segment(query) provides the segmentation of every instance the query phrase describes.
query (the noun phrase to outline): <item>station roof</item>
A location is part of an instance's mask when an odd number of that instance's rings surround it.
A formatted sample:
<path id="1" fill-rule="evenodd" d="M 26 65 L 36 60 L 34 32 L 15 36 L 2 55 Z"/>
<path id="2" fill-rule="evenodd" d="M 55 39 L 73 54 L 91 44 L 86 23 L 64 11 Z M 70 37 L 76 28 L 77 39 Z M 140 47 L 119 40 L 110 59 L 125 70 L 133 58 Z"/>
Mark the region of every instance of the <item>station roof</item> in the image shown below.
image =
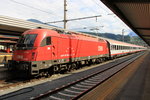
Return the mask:
<path id="1" fill-rule="evenodd" d="M 20 19 L 10 17 L 4 16 L 0 16 L 0 34 L 6 35 L 19 36 L 23 33 L 21 32 L 23 32 L 30 29 L 34 29 L 40 27 L 49 29 L 56 28 L 45 24 L 41 24 L 33 22 Z"/>
<path id="2" fill-rule="evenodd" d="M 16 41 L 6 40 L 0 40 L 0 45 L 13 45 L 17 43 Z"/>
<path id="3" fill-rule="evenodd" d="M 20 38 L 18 37 L 14 37 L 2 36 L 0 34 L 0 40 L 9 40 L 16 41 Z"/>
<path id="4" fill-rule="evenodd" d="M 40 27 L 48 29 L 56 28 L 48 25 L 35 23 L 33 22 L 23 20 L 10 17 L 4 16 L 0 16 L 0 44 L 15 44 L 18 39 L 19 36 L 25 31 L 30 29 L 34 29 Z"/>
<path id="5" fill-rule="evenodd" d="M 101 0 L 104 4 L 114 12 L 117 16 L 121 18 L 122 22 L 123 21 L 136 33 L 150 46 L 150 0 Z"/>

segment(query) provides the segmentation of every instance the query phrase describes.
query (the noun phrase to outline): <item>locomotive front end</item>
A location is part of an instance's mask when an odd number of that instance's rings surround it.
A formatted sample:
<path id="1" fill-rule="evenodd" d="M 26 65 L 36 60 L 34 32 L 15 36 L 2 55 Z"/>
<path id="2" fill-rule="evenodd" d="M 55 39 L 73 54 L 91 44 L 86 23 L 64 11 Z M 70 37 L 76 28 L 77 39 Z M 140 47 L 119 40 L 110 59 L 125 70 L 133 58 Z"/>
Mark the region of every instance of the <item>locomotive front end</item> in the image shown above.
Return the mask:
<path id="1" fill-rule="evenodd" d="M 38 34 L 28 34 L 26 33 L 22 35 L 18 41 L 15 48 L 13 53 L 12 60 L 8 61 L 8 67 L 12 70 L 10 71 L 17 73 L 15 74 L 20 75 L 24 77 L 30 77 L 32 75 L 31 70 L 32 70 L 32 66 L 34 66 L 34 64 L 33 64 L 36 59 L 36 55 L 37 53 L 36 48 L 34 44 Z"/>

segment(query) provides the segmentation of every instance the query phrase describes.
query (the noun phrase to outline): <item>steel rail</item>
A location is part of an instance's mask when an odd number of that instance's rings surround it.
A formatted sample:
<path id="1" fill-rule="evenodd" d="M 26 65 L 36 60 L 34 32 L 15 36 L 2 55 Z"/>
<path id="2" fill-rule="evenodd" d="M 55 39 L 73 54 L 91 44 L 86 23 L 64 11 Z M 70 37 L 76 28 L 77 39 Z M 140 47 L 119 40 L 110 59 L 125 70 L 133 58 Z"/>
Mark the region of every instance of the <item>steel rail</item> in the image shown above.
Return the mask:
<path id="1" fill-rule="evenodd" d="M 82 79 L 77 80 L 67 84 L 68 85 L 64 85 L 61 87 L 57 88 L 53 90 L 49 90 L 49 91 L 43 94 L 41 94 L 36 97 L 32 97 L 29 99 L 34 100 L 38 100 L 44 98 L 49 97 L 49 96 L 54 99 L 54 98 L 57 99 L 55 98 L 59 99 L 58 97 L 55 97 L 52 95 L 56 94 L 60 94 L 64 96 L 65 95 L 71 97 L 69 98 L 75 100 L 79 98 L 88 92 L 92 89 L 93 89 L 110 78 L 123 69 L 135 60 L 142 55 L 142 54 L 138 56 L 134 55 L 136 57 L 132 57 L 132 56 L 127 59 L 126 60 L 116 64 L 117 65 L 114 65 L 106 69 L 104 69 L 101 71 L 97 71 L 97 72 L 82 78 Z M 93 77 L 97 75 L 105 72 L 111 69 L 116 67 L 117 66 L 121 65 L 122 63 L 123 65 L 124 66 L 111 75 L 107 77 L 98 83 L 96 83 L 96 84 L 92 86 L 92 85 L 88 87 L 90 88 L 86 89 L 83 89 L 83 91 L 78 93 L 79 94 L 75 95 L 65 94 L 60 91 L 65 90 L 69 88 L 70 88 L 70 87 L 80 83 Z M 63 98 L 60 98 L 60 100 L 61 99 Z M 82 89 L 81 87 L 80 89 Z M 76 92 L 75 90 L 74 92 Z"/>

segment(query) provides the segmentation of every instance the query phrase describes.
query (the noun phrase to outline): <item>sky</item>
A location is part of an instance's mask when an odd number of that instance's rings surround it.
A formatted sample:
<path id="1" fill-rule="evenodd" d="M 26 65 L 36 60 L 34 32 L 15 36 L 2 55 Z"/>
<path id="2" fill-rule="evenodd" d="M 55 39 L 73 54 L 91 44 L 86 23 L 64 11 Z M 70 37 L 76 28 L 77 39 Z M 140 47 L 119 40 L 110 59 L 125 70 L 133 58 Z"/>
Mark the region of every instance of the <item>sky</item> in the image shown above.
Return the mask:
<path id="1" fill-rule="evenodd" d="M 127 26 L 112 12 L 99 0 L 66 0 L 67 2 L 67 19 L 81 18 L 84 17 L 96 16 L 101 15 L 101 17 L 94 18 L 84 19 L 83 20 L 69 21 L 67 23 L 67 29 L 77 31 L 97 32 L 103 33 L 108 32 L 106 33 L 122 34 L 122 30 L 124 30 L 124 34 L 126 35 L 133 31 Z M 63 20 L 64 16 L 64 0 L 1 0 L 0 5 L 0 15 L 12 17 L 26 20 L 29 19 L 36 19 L 45 23 L 47 22 L 51 22 L 56 21 Z M 61 23 L 51 23 L 51 24 L 59 27 L 63 27 L 63 22 L 59 22 Z M 100 30 L 92 30 L 96 28 Z"/>

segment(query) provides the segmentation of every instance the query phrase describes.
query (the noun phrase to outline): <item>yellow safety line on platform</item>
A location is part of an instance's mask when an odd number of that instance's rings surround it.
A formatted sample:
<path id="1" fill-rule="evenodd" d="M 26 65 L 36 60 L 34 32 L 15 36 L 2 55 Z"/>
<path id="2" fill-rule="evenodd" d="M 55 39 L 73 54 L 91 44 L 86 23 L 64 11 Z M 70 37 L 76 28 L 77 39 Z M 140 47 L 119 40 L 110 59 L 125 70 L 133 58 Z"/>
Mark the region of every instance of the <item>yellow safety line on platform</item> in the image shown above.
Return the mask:
<path id="1" fill-rule="evenodd" d="M 13 56 L 11 55 L 0 55 L 0 57 L 9 56 Z"/>

